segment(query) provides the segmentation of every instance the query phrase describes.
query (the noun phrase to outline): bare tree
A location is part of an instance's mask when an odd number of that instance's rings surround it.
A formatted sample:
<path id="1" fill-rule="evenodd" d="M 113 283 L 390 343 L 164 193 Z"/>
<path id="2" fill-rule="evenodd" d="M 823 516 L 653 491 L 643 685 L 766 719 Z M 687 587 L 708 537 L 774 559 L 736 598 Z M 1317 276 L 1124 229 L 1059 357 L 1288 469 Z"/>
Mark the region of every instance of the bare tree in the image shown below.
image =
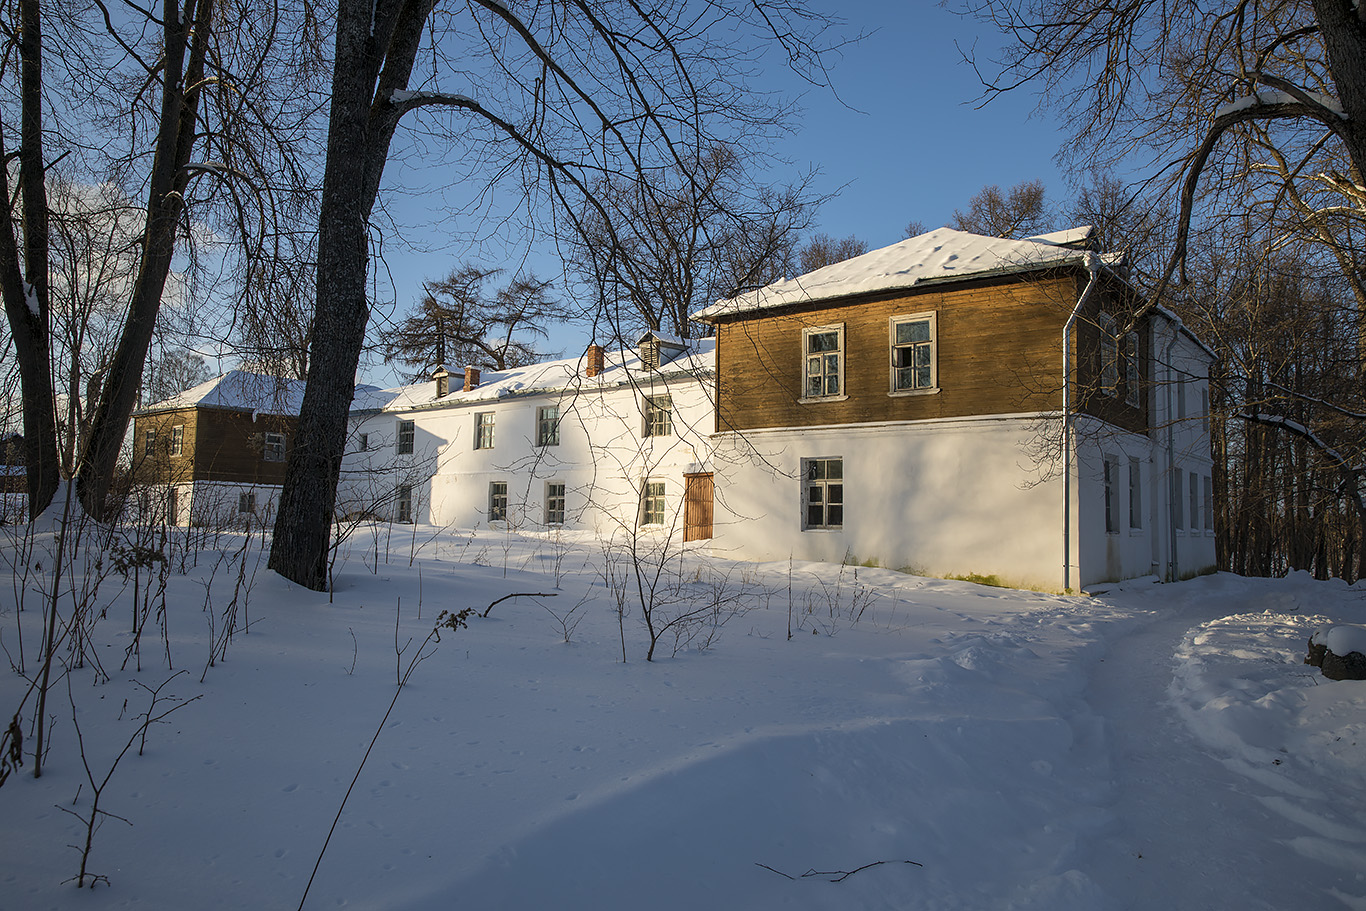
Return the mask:
<path id="1" fill-rule="evenodd" d="M 498 173 L 515 174 L 546 197 L 581 237 L 591 236 L 583 212 L 604 220 L 612 247 L 621 247 L 618 220 L 594 192 L 605 180 L 645 180 L 689 165 L 725 139 L 766 130 L 774 116 L 747 93 L 748 64 L 736 46 L 740 35 L 767 34 L 816 81 L 823 80 L 818 43 L 829 21 L 811 14 L 796 0 L 722 0 L 702 6 L 675 0 L 643 8 L 626 0 L 564 0 L 535 4 L 480 0 L 437 11 L 435 0 L 339 0 L 327 153 L 319 225 L 317 313 L 305 396 L 278 512 L 269 566 L 289 578 L 314 590 L 325 587 L 329 533 L 355 375 L 369 314 L 367 291 L 370 221 L 394 134 L 404 116 L 426 110 L 444 111 L 460 125 L 449 133 L 470 156 L 490 155 Z M 414 72 L 430 24 L 432 54 L 422 54 L 423 71 Z M 460 86 L 437 84 L 460 73 Z"/>
<path id="2" fill-rule="evenodd" d="M 998 185 L 987 185 L 970 199 L 967 211 L 955 210 L 948 226 L 958 230 L 988 236 L 1018 239 L 1044 234 L 1049 230 L 1045 188 L 1040 180 L 1019 183 L 1004 194 Z"/>
<path id="3" fill-rule="evenodd" d="M 798 253 L 800 271 L 804 274 L 828 265 L 844 261 L 868 252 L 868 243 L 852 235 L 841 239 L 836 239 L 824 233 L 817 233 L 811 237 Z"/>
<path id="4" fill-rule="evenodd" d="M 769 283 L 784 276 L 793 264 L 793 252 L 816 204 L 804 184 L 772 187 L 757 183 L 739 150 L 729 143 L 717 143 L 663 171 L 601 180 L 594 188 L 594 198 L 585 204 L 585 232 L 573 233 L 567 240 L 573 265 L 592 290 L 593 316 L 605 320 L 617 335 L 628 336 L 632 329 L 643 327 L 685 338 L 697 330 L 688 315 L 702 306 Z"/>
<path id="5" fill-rule="evenodd" d="M 138 199 L 131 274 L 119 296 L 118 327 L 107 335 L 112 350 L 98 378 L 88 415 L 88 438 L 74 467 L 86 511 L 101 515 L 167 291 L 180 264 L 192 265 L 198 246 L 214 246 L 214 256 L 262 257 L 266 224 L 282 199 L 306 193 L 307 176 L 295 158 L 307 137 L 298 130 L 312 113 L 305 86 L 312 72 L 298 60 L 300 47 L 307 47 L 308 24 L 291 30 L 291 42 L 279 41 L 286 6 L 261 7 L 229 0 L 164 0 L 158 5 L 123 4 L 116 14 L 98 4 L 86 9 L 25 1 L 17 5 L 19 21 L 7 23 L 6 69 L 19 63 L 19 118 L 11 116 L 14 97 L 0 95 L 0 151 L 18 155 L 18 223 L 8 206 L 0 223 L 0 276 L 23 379 L 33 512 L 45 508 L 57 483 L 57 444 L 52 372 L 52 248 L 46 182 L 58 160 L 71 183 L 109 183 L 124 200 Z M 52 97 L 57 117 L 45 117 L 43 103 Z M 0 188 L 12 199 L 7 168 Z M 19 120 L 17 136 L 7 127 Z"/>
<path id="6" fill-rule="evenodd" d="M 484 290 L 485 283 L 502 272 L 468 264 L 452 271 L 445 279 L 424 283 L 424 294 L 415 311 L 397 325 L 381 333 L 381 346 L 386 361 L 397 361 L 414 370 L 410 375 L 414 381 L 428 377 L 437 366 L 464 365 L 500 370 L 534 363 L 538 355 L 531 342 L 513 338 L 518 332 L 541 338 L 547 337 L 546 325 L 564 316 L 560 303 L 550 296 L 550 283 L 531 276 L 513 279 L 490 298 Z"/>
<path id="7" fill-rule="evenodd" d="M 1217 199 L 1220 188 L 1241 198 L 1259 161 L 1257 131 L 1296 161 L 1295 180 L 1333 191 L 1342 205 L 1361 210 L 1366 191 L 1366 11 L 1352 0 L 1218 0 L 1212 4 L 1185 0 L 1017 0 L 1002 4 L 968 0 L 963 6 L 1010 36 L 995 73 L 984 78 L 987 98 L 1029 84 L 1041 89 L 1045 101 L 1061 110 L 1074 135 L 1068 154 L 1104 163 L 1148 151 L 1159 168 L 1171 168 L 1179 211 L 1175 243 L 1162 281 L 1151 290 L 1154 298 L 1186 259 L 1193 215 L 1201 200 Z M 1346 169 L 1322 168 L 1321 152 L 1331 146 L 1342 152 Z"/>

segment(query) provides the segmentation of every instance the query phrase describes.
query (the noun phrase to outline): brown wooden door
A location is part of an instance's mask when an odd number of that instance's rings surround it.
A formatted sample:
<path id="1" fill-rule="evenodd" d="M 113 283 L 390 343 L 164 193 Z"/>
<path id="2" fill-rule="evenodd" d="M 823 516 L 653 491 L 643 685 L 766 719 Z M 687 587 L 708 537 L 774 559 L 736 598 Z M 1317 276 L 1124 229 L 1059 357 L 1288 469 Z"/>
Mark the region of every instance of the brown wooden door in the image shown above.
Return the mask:
<path id="1" fill-rule="evenodd" d="M 709 473 L 691 473 L 685 475 L 684 524 L 684 541 L 704 540 L 713 538 L 713 502 L 714 496 L 713 475 Z"/>

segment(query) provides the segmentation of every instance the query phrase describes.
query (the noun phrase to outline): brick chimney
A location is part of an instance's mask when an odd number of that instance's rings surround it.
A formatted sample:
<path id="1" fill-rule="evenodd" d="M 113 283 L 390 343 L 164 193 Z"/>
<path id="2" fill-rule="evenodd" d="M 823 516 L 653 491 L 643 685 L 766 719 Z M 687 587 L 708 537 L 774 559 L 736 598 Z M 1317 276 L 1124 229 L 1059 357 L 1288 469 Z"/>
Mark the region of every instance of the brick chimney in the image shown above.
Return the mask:
<path id="1" fill-rule="evenodd" d="M 476 388 L 480 382 L 480 372 L 477 367 L 467 366 L 465 369 L 464 391 L 468 392 Z"/>
<path id="2" fill-rule="evenodd" d="M 600 374 L 604 371 L 604 347 L 595 343 L 589 345 L 586 351 L 586 376 L 590 378 L 594 377 Z"/>

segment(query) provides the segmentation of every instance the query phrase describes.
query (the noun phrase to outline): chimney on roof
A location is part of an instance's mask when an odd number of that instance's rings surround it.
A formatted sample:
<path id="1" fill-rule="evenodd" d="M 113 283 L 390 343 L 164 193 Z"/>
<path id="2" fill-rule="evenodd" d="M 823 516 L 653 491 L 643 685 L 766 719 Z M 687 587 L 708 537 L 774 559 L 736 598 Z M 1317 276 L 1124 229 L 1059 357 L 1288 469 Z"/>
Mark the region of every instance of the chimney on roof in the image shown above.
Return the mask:
<path id="1" fill-rule="evenodd" d="M 601 374 L 604 370 L 604 348 L 600 345 L 593 343 L 588 346 L 585 356 L 586 360 L 586 368 L 585 372 L 587 377 L 591 378 Z"/>
<path id="2" fill-rule="evenodd" d="M 449 395 L 449 372 L 445 369 L 444 365 L 438 365 L 432 376 L 436 386 L 436 397 L 441 398 Z"/>
<path id="3" fill-rule="evenodd" d="M 476 388 L 480 382 L 480 372 L 478 368 L 473 366 L 467 366 L 465 369 L 464 391 L 468 392 Z"/>

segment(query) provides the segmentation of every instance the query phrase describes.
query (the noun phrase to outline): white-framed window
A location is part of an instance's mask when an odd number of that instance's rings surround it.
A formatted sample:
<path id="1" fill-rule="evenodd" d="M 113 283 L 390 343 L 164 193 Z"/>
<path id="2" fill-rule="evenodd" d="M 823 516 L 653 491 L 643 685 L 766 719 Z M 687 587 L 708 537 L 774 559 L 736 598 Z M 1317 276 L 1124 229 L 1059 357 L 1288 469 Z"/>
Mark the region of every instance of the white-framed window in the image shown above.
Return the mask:
<path id="1" fill-rule="evenodd" d="M 1189 512 L 1190 528 L 1193 532 L 1199 529 L 1200 485 L 1200 476 L 1192 471 L 1189 475 Z"/>
<path id="2" fill-rule="evenodd" d="M 1172 494 L 1173 526 L 1178 532 L 1182 532 L 1184 528 L 1182 487 L 1183 473 L 1180 469 L 1172 469 Z"/>
<path id="3" fill-rule="evenodd" d="M 154 429 L 148 429 L 145 433 L 145 444 L 144 453 L 146 457 L 154 457 L 157 437 L 157 431 Z"/>
<path id="4" fill-rule="evenodd" d="M 804 518 L 804 529 L 842 528 L 844 504 L 842 458 L 818 458 L 802 460 L 803 482 L 802 494 Z"/>
<path id="5" fill-rule="evenodd" d="M 1210 432 L 1210 400 L 1208 387 L 1207 383 L 1201 387 L 1201 417 L 1202 431 L 1207 434 Z"/>
<path id="6" fill-rule="evenodd" d="M 409 524 L 413 523 L 413 509 L 412 484 L 401 484 L 396 487 L 395 502 L 395 522 Z"/>
<path id="7" fill-rule="evenodd" d="M 1137 457 L 1129 457 L 1129 529 L 1139 531 L 1142 527 L 1142 462 Z"/>
<path id="8" fill-rule="evenodd" d="M 1125 335 L 1123 366 L 1126 403 L 1135 408 L 1140 407 L 1139 333 L 1132 331 Z"/>
<path id="9" fill-rule="evenodd" d="M 565 520 L 565 507 L 566 499 L 564 482 L 547 482 L 545 497 L 545 525 L 562 525 Z"/>
<path id="10" fill-rule="evenodd" d="M 672 404 L 671 397 L 667 395 L 645 396 L 643 406 L 643 437 L 655 437 L 672 435 L 673 430 L 672 419 Z"/>
<path id="11" fill-rule="evenodd" d="M 1103 460 L 1103 495 L 1105 530 L 1107 534 L 1117 534 L 1119 530 L 1119 522 L 1117 489 L 1118 461 L 1112 457 L 1106 455 Z"/>
<path id="12" fill-rule="evenodd" d="M 1117 335 L 1117 324 L 1115 318 L 1102 310 L 1098 315 L 1097 324 L 1099 331 L 1100 375 L 1100 388 L 1103 393 L 1113 396 L 1118 394 L 1120 375 L 1120 347 Z"/>
<path id="13" fill-rule="evenodd" d="M 1185 376 L 1179 376 L 1177 382 L 1177 419 L 1184 420 L 1187 416 L 1187 382 Z"/>
<path id="14" fill-rule="evenodd" d="M 411 420 L 398 420 L 396 426 L 396 454 L 413 454 L 415 446 L 415 422 Z"/>
<path id="15" fill-rule="evenodd" d="M 662 526 L 665 522 L 666 498 L 666 483 L 661 480 L 647 480 L 642 486 L 640 514 L 640 525 L 645 526 Z"/>
<path id="16" fill-rule="evenodd" d="M 183 452 L 184 432 L 184 424 L 175 425 L 171 428 L 170 449 L 170 455 L 174 457 L 182 456 Z"/>
<path id="17" fill-rule="evenodd" d="M 889 337 L 891 349 L 891 390 L 893 394 L 932 390 L 937 388 L 936 328 L 936 313 L 930 312 L 903 316 L 895 316 L 890 319 Z"/>
<path id="18" fill-rule="evenodd" d="M 491 412 L 475 413 L 474 420 L 475 424 L 474 433 L 474 449 L 494 449 L 495 433 L 495 413 Z"/>
<path id="19" fill-rule="evenodd" d="M 559 445 L 559 405 L 554 405 L 537 407 L 536 428 L 536 446 L 552 446 Z"/>
<path id="20" fill-rule="evenodd" d="M 803 349 L 803 400 L 843 397 L 844 391 L 844 324 L 832 326 L 816 327 L 803 329 L 802 343 Z"/>
<path id="21" fill-rule="evenodd" d="M 366 451 L 369 449 L 368 442 L 368 433 L 360 433 L 358 439 L 359 451 Z"/>
<path id="22" fill-rule="evenodd" d="M 488 515 L 489 521 L 496 521 L 505 520 L 507 516 L 508 499 L 507 494 L 508 484 L 504 481 L 492 481 L 489 488 L 489 502 Z"/>
<path id="23" fill-rule="evenodd" d="M 270 462 L 284 462 L 286 450 L 286 436 L 282 433 L 265 432 L 263 439 L 263 460 Z"/>
<path id="24" fill-rule="evenodd" d="M 1203 499 L 1204 503 L 1203 518 L 1203 527 L 1206 532 L 1211 533 L 1214 531 L 1214 524 L 1213 520 L 1214 508 L 1214 503 L 1212 477 L 1207 475 L 1203 477 Z"/>
<path id="25" fill-rule="evenodd" d="M 254 492 L 241 492 L 239 495 L 238 512 L 243 514 L 254 513 L 256 508 L 255 496 Z"/>

